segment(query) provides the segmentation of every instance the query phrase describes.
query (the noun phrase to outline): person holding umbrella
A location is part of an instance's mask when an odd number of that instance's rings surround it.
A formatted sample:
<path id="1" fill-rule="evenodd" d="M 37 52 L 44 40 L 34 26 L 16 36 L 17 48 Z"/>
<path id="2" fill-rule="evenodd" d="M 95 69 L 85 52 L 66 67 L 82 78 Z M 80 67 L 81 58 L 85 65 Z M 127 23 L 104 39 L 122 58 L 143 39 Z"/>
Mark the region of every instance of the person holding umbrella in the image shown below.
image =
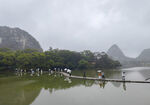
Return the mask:
<path id="1" fill-rule="evenodd" d="M 98 72 L 98 75 L 99 79 L 102 79 L 102 74 L 101 70 L 96 71 Z"/>

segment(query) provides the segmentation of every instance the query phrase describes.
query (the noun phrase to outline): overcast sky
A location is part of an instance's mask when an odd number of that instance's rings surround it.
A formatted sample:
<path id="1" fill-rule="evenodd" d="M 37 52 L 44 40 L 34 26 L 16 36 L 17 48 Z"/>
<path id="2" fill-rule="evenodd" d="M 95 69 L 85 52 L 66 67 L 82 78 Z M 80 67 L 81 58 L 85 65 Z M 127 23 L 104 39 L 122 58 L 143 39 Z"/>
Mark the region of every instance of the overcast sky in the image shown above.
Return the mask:
<path id="1" fill-rule="evenodd" d="M 51 46 L 54 48 L 67 49 L 77 51 L 87 50 L 98 51 L 107 51 L 110 46 L 114 44 L 118 44 L 127 56 L 131 56 L 136 57 L 143 49 L 150 48 L 150 0 L 0 0 L 0 25 L 2 26 L 19 27 L 24 30 L 28 32 L 38 40 L 44 50 L 47 50 Z"/>

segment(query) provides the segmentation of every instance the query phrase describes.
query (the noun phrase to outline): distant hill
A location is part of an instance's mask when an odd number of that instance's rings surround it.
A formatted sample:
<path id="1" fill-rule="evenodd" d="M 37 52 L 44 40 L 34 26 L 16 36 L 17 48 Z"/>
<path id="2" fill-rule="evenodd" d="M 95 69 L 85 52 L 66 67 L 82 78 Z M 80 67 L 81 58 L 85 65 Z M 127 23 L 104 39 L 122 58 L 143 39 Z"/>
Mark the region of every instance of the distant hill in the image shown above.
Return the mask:
<path id="1" fill-rule="evenodd" d="M 42 51 L 43 51 L 38 41 L 34 38 L 28 33 L 25 31 L 18 28 L 12 28 L 4 26 L 0 26 L 0 48 L 8 48 L 12 50 L 18 50 L 31 49 L 35 49 L 41 52 Z"/>
<path id="2" fill-rule="evenodd" d="M 141 54 L 136 58 L 136 60 L 146 62 L 150 62 L 150 49 L 147 49 L 143 50 Z"/>
<path id="3" fill-rule="evenodd" d="M 114 46 L 111 46 L 109 50 L 108 49 L 107 53 L 112 59 L 117 60 L 124 66 L 132 67 L 135 66 L 150 66 L 150 49 L 146 49 L 136 58 L 132 58 L 125 56 L 125 55 L 121 49 L 116 45 L 112 45 Z"/>
<path id="4" fill-rule="evenodd" d="M 107 53 L 112 59 L 120 61 L 122 63 L 128 61 L 133 61 L 134 59 L 135 58 L 130 58 L 126 56 L 125 55 L 122 51 L 117 45 L 112 45 L 114 46 L 111 46 L 109 50 L 108 49 Z"/>

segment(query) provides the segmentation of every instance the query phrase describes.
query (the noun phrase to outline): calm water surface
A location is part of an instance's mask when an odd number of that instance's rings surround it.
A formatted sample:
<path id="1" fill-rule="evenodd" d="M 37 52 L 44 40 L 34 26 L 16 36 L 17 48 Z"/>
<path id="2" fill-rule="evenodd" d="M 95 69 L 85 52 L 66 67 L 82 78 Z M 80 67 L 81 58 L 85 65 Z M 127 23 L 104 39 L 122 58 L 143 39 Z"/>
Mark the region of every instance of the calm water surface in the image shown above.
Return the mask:
<path id="1" fill-rule="evenodd" d="M 150 105 L 150 84 L 141 84 L 129 83 L 123 84 L 125 83 L 108 82 L 92 81 L 86 80 L 72 79 L 66 78 L 58 74 L 51 74 L 45 73 L 41 75 L 36 74 L 32 76 L 29 74 L 22 74 L 22 76 L 19 74 L 0 74 L 0 105 L 99 105 Z M 145 79 L 150 77 L 150 68 L 140 67 L 136 68 L 130 68 L 119 70 L 105 70 L 105 75 L 107 78 L 111 78 L 120 79 L 121 77 L 121 71 L 126 71 L 126 79 L 131 80 L 145 80 Z M 97 72 L 94 70 L 86 70 L 87 77 L 88 76 L 97 77 Z M 73 74 L 76 75 L 83 75 L 83 71 L 74 71 Z"/>

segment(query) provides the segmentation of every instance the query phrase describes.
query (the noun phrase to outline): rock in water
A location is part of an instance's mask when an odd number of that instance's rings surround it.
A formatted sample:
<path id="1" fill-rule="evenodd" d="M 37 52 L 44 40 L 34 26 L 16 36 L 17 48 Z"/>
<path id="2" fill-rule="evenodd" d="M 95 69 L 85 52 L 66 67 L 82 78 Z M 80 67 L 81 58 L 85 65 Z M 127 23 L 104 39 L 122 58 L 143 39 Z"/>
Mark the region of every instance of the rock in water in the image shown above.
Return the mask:
<path id="1" fill-rule="evenodd" d="M 43 51 L 38 41 L 34 38 L 28 33 L 23 30 L 22 30 L 18 28 L 11 28 L 4 26 L 0 26 L 0 48 L 8 48 L 12 50 L 18 50 L 31 49 L 35 49 L 41 52 Z"/>

